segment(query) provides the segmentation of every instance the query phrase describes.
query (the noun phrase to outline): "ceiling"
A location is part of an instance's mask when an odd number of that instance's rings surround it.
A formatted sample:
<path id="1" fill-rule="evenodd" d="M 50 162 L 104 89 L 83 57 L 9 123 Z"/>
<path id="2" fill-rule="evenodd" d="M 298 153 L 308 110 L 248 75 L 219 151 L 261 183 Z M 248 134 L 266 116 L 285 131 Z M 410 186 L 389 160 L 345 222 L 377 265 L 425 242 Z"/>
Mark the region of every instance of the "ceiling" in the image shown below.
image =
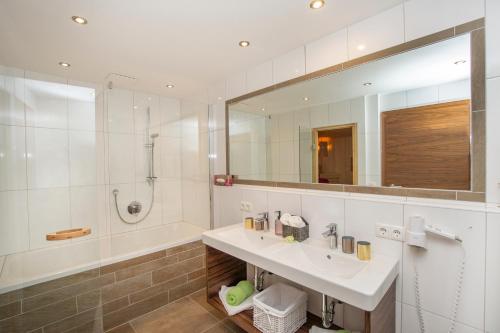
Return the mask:
<path id="1" fill-rule="evenodd" d="M 73 80 L 99 83 L 104 82 L 109 73 L 118 73 L 138 78 L 134 80 L 123 80 L 125 85 L 140 90 L 178 97 L 186 97 L 232 74 L 271 59 L 295 48 L 398 4 L 402 0 L 328 0 L 324 8 L 314 11 L 308 8 L 308 0 L 193 0 L 189 1 L 167 0 L 1 0 L 0 5 L 0 64 L 60 76 L 65 76 Z M 73 15 L 83 16 L 88 19 L 88 25 L 78 25 L 70 20 Z M 237 45 L 240 40 L 249 40 L 252 45 L 247 48 L 241 48 Z M 57 65 L 61 60 L 71 64 L 71 68 L 66 70 Z M 164 86 L 169 83 L 175 84 L 175 89 L 168 89 Z"/>
<path id="2" fill-rule="evenodd" d="M 320 105 L 370 95 L 397 92 L 438 85 L 470 78 L 470 36 L 467 34 L 414 50 L 376 61 L 344 71 L 297 84 L 248 99 L 231 106 L 231 110 L 246 112 L 263 115 L 276 114 L 298 109 L 302 109 L 312 105 Z M 454 64 L 460 60 L 465 60 L 463 64 Z M 366 87 L 364 83 L 372 83 Z M 309 98 L 306 102 L 303 97 Z"/>

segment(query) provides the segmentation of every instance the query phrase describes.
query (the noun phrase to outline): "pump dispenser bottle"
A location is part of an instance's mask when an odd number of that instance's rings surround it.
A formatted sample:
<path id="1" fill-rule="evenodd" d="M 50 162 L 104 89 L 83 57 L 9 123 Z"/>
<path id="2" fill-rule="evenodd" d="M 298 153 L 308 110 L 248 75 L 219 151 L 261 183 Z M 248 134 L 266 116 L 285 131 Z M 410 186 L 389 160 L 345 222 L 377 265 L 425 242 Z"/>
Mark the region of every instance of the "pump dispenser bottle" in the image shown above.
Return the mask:
<path id="1" fill-rule="evenodd" d="M 280 220 L 281 218 L 281 211 L 275 211 L 276 216 L 275 219 L 275 235 L 280 235 L 280 237 L 283 233 L 283 226 Z"/>

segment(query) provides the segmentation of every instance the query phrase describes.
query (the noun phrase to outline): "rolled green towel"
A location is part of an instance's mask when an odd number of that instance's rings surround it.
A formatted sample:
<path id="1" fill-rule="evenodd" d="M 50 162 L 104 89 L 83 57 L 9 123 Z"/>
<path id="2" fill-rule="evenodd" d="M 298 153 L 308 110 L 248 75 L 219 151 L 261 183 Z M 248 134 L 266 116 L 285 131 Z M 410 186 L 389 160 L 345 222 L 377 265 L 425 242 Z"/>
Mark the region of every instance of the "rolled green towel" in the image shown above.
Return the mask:
<path id="1" fill-rule="evenodd" d="M 244 289 L 246 296 L 247 297 L 251 296 L 254 292 L 254 287 L 253 283 L 247 280 L 242 280 L 236 285 L 241 288 Z"/>
<path id="2" fill-rule="evenodd" d="M 250 282 L 245 280 L 246 281 L 241 281 L 235 286 L 229 289 L 226 295 L 226 300 L 229 305 L 234 306 L 238 306 L 250 296 L 253 294 L 253 286 Z"/>

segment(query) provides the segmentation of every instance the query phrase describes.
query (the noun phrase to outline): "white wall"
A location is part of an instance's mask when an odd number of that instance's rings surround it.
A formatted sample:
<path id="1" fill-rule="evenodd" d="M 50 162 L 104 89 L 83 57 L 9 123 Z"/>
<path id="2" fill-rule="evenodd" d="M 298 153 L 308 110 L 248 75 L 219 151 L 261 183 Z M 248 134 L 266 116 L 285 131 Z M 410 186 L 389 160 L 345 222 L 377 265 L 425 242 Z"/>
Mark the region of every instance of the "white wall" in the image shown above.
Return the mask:
<path id="1" fill-rule="evenodd" d="M 487 198 L 490 213 L 486 214 L 486 205 L 480 204 L 427 200 L 406 201 L 402 198 L 387 198 L 378 196 L 348 195 L 339 197 L 335 194 L 251 187 L 215 188 L 214 199 L 216 225 L 226 225 L 241 221 L 239 202 L 243 200 L 253 202 L 255 213 L 267 210 L 281 209 L 303 214 L 310 219 L 309 214 L 314 213 L 311 231 L 313 237 L 335 216 L 340 218 L 343 231 L 374 242 L 374 251 L 401 258 L 404 267 L 398 279 L 397 312 L 397 331 L 407 333 L 418 331 L 412 288 L 411 264 L 415 258 L 403 244 L 387 240 L 375 239 L 374 223 L 381 221 L 402 225 L 408 223 L 408 215 L 422 214 L 431 222 L 440 224 L 462 234 L 466 239 L 464 245 L 468 253 L 463 297 L 458 317 L 460 321 L 457 332 L 500 332 L 500 318 L 497 314 L 500 303 L 498 284 L 500 271 L 495 253 L 500 222 L 500 211 L 496 206 L 500 201 L 500 159 L 499 132 L 493 127 L 500 122 L 500 109 L 500 78 L 500 45 L 500 4 L 495 0 L 453 0 L 411 0 L 368 19 L 354 24 L 275 59 L 242 73 L 235 73 L 232 79 L 224 80 L 210 88 L 208 92 L 209 102 L 216 111 L 213 133 L 221 139 L 214 149 L 217 156 L 215 173 L 225 172 L 225 159 L 223 134 L 224 124 L 222 115 L 216 115 L 224 110 L 223 101 L 254 90 L 298 75 L 303 69 L 307 73 L 414 39 L 457 25 L 486 16 L 488 81 L 487 112 L 488 121 L 487 144 Z M 422 289 L 426 327 L 429 332 L 442 332 L 447 331 L 455 280 L 453 276 L 457 269 L 458 249 L 452 244 L 432 240 L 432 251 L 418 261 L 424 276 Z M 345 310 L 347 321 L 353 312 Z M 446 272 L 444 280 L 437 272 Z M 255 72 L 259 67 L 259 75 L 249 75 Z M 312 200 L 311 195 L 321 200 Z M 493 255 L 485 257 L 491 250 Z"/>
<path id="2" fill-rule="evenodd" d="M 0 225 L 0 255 L 36 249 L 49 246 L 58 246 L 62 242 L 46 242 L 45 235 L 50 232 L 79 227 L 92 227 L 92 235 L 70 241 L 77 242 L 87 239 L 175 222 L 182 220 L 182 211 L 180 169 L 180 104 L 177 100 L 119 89 L 105 90 L 98 86 L 16 69 L 0 67 L 0 203 L 3 213 Z M 129 202 L 133 200 L 142 201 L 145 212 L 150 201 L 150 189 L 145 180 L 147 169 L 145 149 L 146 107 L 150 105 L 152 133 L 160 133 L 156 146 L 156 173 L 159 178 L 156 184 L 155 201 L 152 212 L 146 220 L 136 225 L 126 225 L 118 219 L 113 203 L 112 189 L 119 189 L 119 205 L 123 214 Z"/>

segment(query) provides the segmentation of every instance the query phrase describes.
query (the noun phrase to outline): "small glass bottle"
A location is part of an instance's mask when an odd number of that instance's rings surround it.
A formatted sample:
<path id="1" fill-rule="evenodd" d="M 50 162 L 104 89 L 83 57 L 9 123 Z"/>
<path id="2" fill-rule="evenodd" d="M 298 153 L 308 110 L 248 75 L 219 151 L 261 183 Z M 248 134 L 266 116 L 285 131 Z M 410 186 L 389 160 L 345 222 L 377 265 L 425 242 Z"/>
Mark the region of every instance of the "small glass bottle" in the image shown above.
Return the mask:
<path id="1" fill-rule="evenodd" d="M 275 235 L 280 235 L 280 237 L 283 233 L 283 226 L 281 220 L 280 221 L 281 215 L 281 211 L 275 211 L 276 216 L 275 221 Z"/>

